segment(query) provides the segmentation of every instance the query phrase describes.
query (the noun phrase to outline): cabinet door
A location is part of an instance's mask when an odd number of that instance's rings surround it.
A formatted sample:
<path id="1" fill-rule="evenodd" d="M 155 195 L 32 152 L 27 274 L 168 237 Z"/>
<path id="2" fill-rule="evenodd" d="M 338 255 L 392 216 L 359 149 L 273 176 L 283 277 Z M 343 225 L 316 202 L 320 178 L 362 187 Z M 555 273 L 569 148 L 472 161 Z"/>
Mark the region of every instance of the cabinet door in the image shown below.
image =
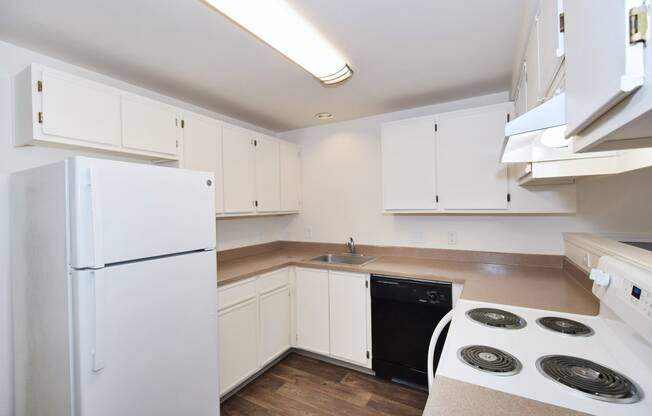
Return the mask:
<path id="1" fill-rule="evenodd" d="M 255 172 L 254 147 L 253 145 L 254 133 L 227 126 L 223 126 L 222 140 L 223 152 L 224 212 L 228 214 L 246 213 L 250 213 L 254 212 L 254 194 Z"/>
<path id="2" fill-rule="evenodd" d="M 183 141 L 183 160 L 182 164 L 183 168 L 187 169 L 210 172 L 214 173 L 215 182 L 214 186 L 215 192 L 215 203 L 216 213 L 223 213 L 223 191 L 222 168 L 222 130 L 219 122 L 202 117 L 190 114 L 185 114 L 184 118 Z"/>
<path id="3" fill-rule="evenodd" d="M 545 0 L 540 2 L 540 6 L 538 22 L 538 29 L 540 70 L 539 73 L 540 86 L 539 97 L 545 97 L 552 84 L 555 74 L 561 62 L 563 55 L 563 35 L 560 31 L 559 21 L 562 10 L 562 0 Z"/>
<path id="4" fill-rule="evenodd" d="M 329 331 L 329 280 L 328 271 L 323 270 L 296 268 L 296 303 L 297 347 L 303 349 L 328 356 L 330 352 Z"/>
<path id="5" fill-rule="evenodd" d="M 299 146 L 293 143 L 285 142 L 280 142 L 280 149 L 281 195 L 281 211 L 289 212 L 300 210 L 301 188 L 301 166 Z"/>
<path id="6" fill-rule="evenodd" d="M 504 138 L 504 132 L 508 111 L 506 104 L 497 105 L 441 115 L 438 119 L 437 148 L 437 177 L 441 207 L 447 210 L 502 210 L 508 208 L 507 198 L 508 182 L 507 167 L 499 162 Z"/>
<path id="7" fill-rule="evenodd" d="M 367 308 L 369 292 L 367 288 L 367 276 L 363 274 L 335 272 L 331 271 L 329 275 L 330 317 L 330 353 L 334 357 L 361 365 L 367 366 L 368 362 L 367 354 L 368 348 L 367 330 L 368 326 L 367 315 Z"/>
<path id="8" fill-rule="evenodd" d="M 436 201 L 435 160 L 435 122 L 433 117 L 425 117 L 382 124 L 382 140 L 381 141 L 383 204 L 383 208 L 390 211 L 413 210 L 434 210 L 437 206 Z"/>
<path id="9" fill-rule="evenodd" d="M 608 1 L 574 0 L 565 2 L 564 7 L 565 27 L 566 75 L 566 106 L 567 136 L 579 133 L 592 122 L 643 84 L 644 80 L 644 43 L 629 43 L 629 8 L 642 4 L 644 0 L 614 0 Z"/>
<path id="10" fill-rule="evenodd" d="M 260 342 L 261 366 L 264 366 L 290 348 L 291 315 L 290 288 L 288 285 L 282 287 L 260 295 L 259 300 L 260 326 Z"/>
<path id="11" fill-rule="evenodd" d="M 110 88 L 72 76 L 54 71 L 43 70 L 42 77 L 42 130 L 43 134 L 63 139 L 77 140 L 119 147 L 121 143 L 120 100 L 120 93 Z"/>
<path id="12" fill-rule="evenodd" d="M 174 155 L 178 154 L 178 144 L 180 125 L 179 114 L 176 108 L 143 98 L 124 94 L 122 98 L 122 111 L 123 147 L 140 151 Z"/>
<path id="13" fill-rule="evenodd" d="M 536 18 L 531 28 L 527 45 L 526 54 L 526 79 L 527 101 L 527 109 L 529 110 L 535 107 L 539 104 L 540 81 L 539 66 L 540 65 L 539 58 L 538 29 L 538 18 Z"/>
<path id="14" fill-rule="evenodd" d="M 255 139 L 255 158 L 256 208 L 257 212 L 272 212 L 279 211 L 281 203 L 280 196 L 281 191 L 280 180 L 280 148 L 278 140 L 270 137 L 260 136 Z"/>
<path id="15" fill-rule="evenodd" d="M 257 336 L 258 318 L 256 299 L 255 297 L 219 312 L 218 323 L 218 341 L 219 385 L 221 395 L 227 392 L 258 370 L 258 353 L 257 349 L 258 341 Z"/>

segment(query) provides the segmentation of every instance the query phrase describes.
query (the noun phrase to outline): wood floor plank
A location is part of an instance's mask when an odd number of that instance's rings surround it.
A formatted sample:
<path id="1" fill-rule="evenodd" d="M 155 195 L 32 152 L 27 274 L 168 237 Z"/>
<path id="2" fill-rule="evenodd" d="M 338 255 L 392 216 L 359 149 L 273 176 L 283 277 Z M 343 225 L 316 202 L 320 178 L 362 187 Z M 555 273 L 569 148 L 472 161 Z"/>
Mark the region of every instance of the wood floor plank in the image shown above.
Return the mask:
<path id="1" fill-rule="evenodd" d="M 420 416 L 427 397 L 426 393 L 388 382 L 384 380 L 297 354 L 291 354 L 222 404 L 222 416 L 349 416 Z"/>
<path id="2" fill-rule="evenodd" d="M 314 390 L 318 390 L 324 393 L 341 398 L 341 399 L 358 406 L 365 406 L 371 397 L 372 393 L 365 391 L 348 387 L 338 382 L 334 382 L 306 372 L 302 370 L 281 363 L 268 371 L 269 373 L 286 381 L 297 384 L 299 388 L 305 388 Z"/>
<path id="3" fill-rule="evenodd" d="M 390 398 L 394 401 L 404 404 L 411 407 L 424 409 L 427 398 L 427 394 L 423 392 L 399 385 L 371 376 L 359 373 L 349 372 L 342 381 L 342 384 L 370 392 L 376 395 Z"/>

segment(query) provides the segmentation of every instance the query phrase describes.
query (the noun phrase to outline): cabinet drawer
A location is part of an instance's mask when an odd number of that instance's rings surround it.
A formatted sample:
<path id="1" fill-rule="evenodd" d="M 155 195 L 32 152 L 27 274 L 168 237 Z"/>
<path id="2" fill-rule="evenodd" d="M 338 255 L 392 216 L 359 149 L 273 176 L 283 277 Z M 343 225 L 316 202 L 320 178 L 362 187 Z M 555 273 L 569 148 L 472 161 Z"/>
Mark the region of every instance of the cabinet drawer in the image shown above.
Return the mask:
<path id="1" fill-rule="evenodd" d="M 223 312 L 223 310 L 239 304 L 256 297 L 256 277 L 254 277 L 243 281 L 234 283 L 225 287 L 218 289 L 218 310 Z"/>
<path id="2" fill-rule="evenodd" d="M 283 269 L 277 270 L 260 276 L 257 282 L 257 289 L 259 294 L 268 293 L 289 284 L 289 271 L 288 267 Z"/>

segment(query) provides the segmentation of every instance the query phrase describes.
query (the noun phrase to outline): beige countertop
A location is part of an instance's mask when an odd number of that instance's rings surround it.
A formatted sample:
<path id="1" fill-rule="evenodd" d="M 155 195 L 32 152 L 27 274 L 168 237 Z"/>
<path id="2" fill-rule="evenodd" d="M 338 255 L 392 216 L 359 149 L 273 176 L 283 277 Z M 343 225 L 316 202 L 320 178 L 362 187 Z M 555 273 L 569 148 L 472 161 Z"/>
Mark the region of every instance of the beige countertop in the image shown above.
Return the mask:
<path id="1" fill-rule="evenodd" d="M 389 250 L 392 255 L 376 254 L 365 251 L 365 254 L 375 254 L 377 256 L 374 261 L 362 266 L 324 264 L 307 260 L 326 251 L 324 246 L 290 245 L 271 250 L 253 251 L 248 255 L 233 256 L 231 253 L 218 254 L 218 287 L 287 266 L 314 267 L 316 268 L 400 276 L 465 284 L 461 296 L 463 299 L 595 316 L 599 310 L 599 301 L 576 278 L 562 268 L 560 263 L 550 262 L 550 259 L 529 258 L 528 255 L 505 255 L 497 253 L 450 252 L 455 260 L 447 260 L 447 251 L 437 251 L 430 257 L 413 255 L 424 254 L 424 250 Z M 437 377 L 423 416 L 443 415 L 578 415 L 581 413 L 440 376 Z M 519 262 L 528 264 L 558 264 L 558 267 L 518 265 Z M 510 264 L 494 264 L 491 261 L 495 259 L 497 263 L 512 263 Z"/>
<path id="2" fill-rule="evenodd" d="M 221 260 L 218 254 L 217 283 L 220 286 L 290 265 L 355 272 L 383 274 L 429 280 L 436 280 L 464 284 L 462 295 L 463 299 L 571 313 L 594 315 L 598 313 L 599 304 L 596 298 L 566 272 L 560 268 L 504 265 L 461 261 L 450 261 L 417 257 L 401 256 L 380 256 L 370 263 L 360 266 L 327 264 L 306 260 L 319 254 L 323 251 L 306 249 L 279 249 L 234 259 Z"/>
<path id="3" fill-rule="evenodd" d="M 585 415 L 584 413 L 521 397 L 448 378 L 437 375 L 424 410 L 423 416 L 438 416 L 442 415 L 453 416 L 493 416 L 516 415 L 564 416 Z"/>

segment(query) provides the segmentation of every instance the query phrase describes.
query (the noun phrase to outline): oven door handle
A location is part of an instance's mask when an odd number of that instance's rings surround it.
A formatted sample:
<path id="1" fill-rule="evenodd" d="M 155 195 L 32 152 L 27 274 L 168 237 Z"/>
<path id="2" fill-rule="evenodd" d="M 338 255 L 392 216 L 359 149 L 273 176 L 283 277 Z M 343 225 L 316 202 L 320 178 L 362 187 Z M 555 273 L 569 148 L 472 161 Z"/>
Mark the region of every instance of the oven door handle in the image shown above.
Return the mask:
<path id="1" fill-rule="evenodd" d="M 450 310 L 439 322 L 435 328 L 432 334 L 428 350 L 427 364 L 428 384 L 428 391 L 432 390 L 432 385 L 434 381 L 434 372 L 433 368 L 434 362 L 434 354 L 437 343 L 442 332 L 447 324 L 451 322 L 453 313 L 453 310 Z"/>

